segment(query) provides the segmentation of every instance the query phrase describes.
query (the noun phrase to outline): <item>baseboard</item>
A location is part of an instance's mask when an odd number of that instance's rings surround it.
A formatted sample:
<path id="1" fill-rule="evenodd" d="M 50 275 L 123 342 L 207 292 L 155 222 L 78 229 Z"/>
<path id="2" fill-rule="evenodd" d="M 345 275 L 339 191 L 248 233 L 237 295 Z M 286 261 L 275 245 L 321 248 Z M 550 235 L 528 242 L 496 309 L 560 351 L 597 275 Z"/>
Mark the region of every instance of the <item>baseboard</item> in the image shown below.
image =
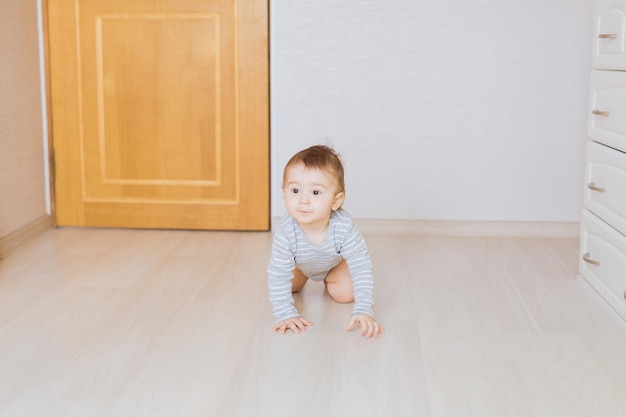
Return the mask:
<path id="1" fill-rule="evenodd" d="M 33 221 L 4 237 L 0 238 L 0 260 L 12 252 L 22 244 L 31 238 L 53 227 L 54 225 L 51 216 L 45 215 Z"/>
<path id="2" fill-rule="evenodd" d="M 367 219 L 356 219 L 356 223 L 363 234 L 421 235 L 426 236 L 473 236 L 496 237 L 548 237 L 575 238 L 580 236 L 580 223 L 576 222 L 510 222 L 488 221 L 443 221 L 421 220 L 389 220 Z"/>
<path id="3" fill-rule="evenodd" d="M 569 238 L 578 238 L 580 234 L 580 222 L 510 222 L 488 221 L 445 221 L 423 220 L 361 219 L 354 219 L 363 234 L 373 234 L 431 236 L 472 236 L 495 237 L 546 237 Z M 273 218 L 273 225 L 278 224 L 280 218 Z"/>

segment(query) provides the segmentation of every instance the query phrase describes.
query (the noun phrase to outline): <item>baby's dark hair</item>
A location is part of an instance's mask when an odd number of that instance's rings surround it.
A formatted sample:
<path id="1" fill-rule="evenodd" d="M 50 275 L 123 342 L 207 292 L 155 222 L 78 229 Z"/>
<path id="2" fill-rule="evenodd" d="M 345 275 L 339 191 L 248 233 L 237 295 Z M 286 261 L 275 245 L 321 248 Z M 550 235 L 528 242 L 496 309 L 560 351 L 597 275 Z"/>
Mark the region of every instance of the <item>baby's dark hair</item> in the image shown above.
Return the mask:
<path id="1" fill-rule="evenodd" d="M 337 181 L 339 188 L 338 192 L 345 192 L 344 173 L 343 165 L 339 155 L 334 149 L 324 145 L 315 145 L 296 153 L 288 162 L 285 167 L 283 175 L 283 186 L 286 179 L 286 174 L 288 167 L 302 162 L 307 169 L 316 169 L 323 170 L 331 174 Z"/>

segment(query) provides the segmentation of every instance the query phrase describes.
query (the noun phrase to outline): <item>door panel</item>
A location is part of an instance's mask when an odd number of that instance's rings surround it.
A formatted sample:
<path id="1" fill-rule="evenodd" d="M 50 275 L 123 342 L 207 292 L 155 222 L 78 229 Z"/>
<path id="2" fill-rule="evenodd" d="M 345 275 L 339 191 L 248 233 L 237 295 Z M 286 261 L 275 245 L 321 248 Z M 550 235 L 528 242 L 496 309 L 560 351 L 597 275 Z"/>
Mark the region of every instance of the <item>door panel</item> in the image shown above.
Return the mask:
<path id="1" fill-rule="evenodd" d="M 52 126 L 56 163 L 56 192 L 57 222 L 61 225 L 159 228 L 268 230 L 269 226 L 269 136 L 267 2 L 256 0 L 108 0 L 48 0 Z"/>

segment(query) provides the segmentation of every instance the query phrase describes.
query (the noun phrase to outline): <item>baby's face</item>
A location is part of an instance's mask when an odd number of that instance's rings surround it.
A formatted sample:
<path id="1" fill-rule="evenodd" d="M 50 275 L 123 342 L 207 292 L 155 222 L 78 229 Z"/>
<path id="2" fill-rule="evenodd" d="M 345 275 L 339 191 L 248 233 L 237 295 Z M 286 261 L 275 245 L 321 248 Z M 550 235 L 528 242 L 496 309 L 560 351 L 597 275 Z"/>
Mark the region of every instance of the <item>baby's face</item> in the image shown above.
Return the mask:
<path id="1" fill-rule="evenodd" d="M 337 181 L 330 173 L 320 170 L 306 168 L 302 162 L 288 167 L 285 177 L 285 182 L 283 190 L 287 209 L 290 215 L 304 228 L 323 228 L 327 226 L 332 211 L 338 209 L 343 201 L 344 193 L 340 192 Z"/>

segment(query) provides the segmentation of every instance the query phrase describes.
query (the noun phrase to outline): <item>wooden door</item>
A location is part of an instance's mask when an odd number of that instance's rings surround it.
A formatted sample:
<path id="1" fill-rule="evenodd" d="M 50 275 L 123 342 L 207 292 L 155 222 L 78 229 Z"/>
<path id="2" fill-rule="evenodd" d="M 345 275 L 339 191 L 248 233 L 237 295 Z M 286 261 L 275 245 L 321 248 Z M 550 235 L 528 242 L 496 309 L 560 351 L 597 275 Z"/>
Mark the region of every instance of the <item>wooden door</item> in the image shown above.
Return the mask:
<path id="1" fill-rule="evenodd" d="M 55 160 L 55 198 L 58 225 L 112 227 L 264 230 L 269 229 L 268 3 L 262 0 L 47 0 L 49 68 L 52 132 Z"/>

